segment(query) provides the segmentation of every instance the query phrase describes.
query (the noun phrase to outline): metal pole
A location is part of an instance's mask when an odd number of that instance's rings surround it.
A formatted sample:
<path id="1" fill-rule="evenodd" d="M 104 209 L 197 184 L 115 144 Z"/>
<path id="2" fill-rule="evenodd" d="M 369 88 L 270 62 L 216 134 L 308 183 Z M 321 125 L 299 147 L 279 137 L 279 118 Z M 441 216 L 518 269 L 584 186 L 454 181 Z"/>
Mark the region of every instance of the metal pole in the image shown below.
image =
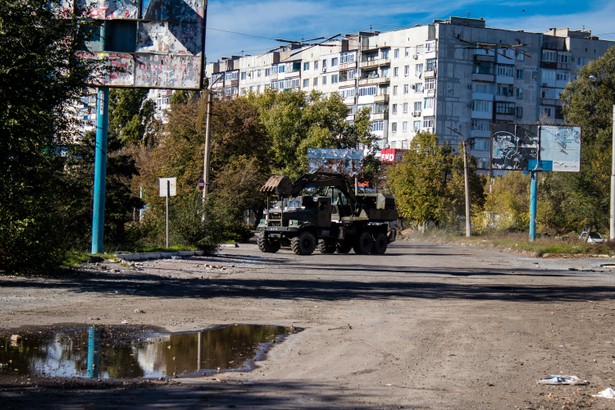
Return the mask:
<path id="1" fill-rule="evenodd" d="M 165 240 L 166 248 L 170 247 L 169 246 L 169 208 L 170 186 L 170 180 L 167 179 L 167 186 L 165 202 L 166 206 L 165 221 L 166 221 L 165 232 Z"/>
<path id="2" fill-rule="evenodd" d="M 208 194 L 209 182 L 210 174 L 209 170 L 210 158 L 211 120 L 211 116 L 213 105 L 213 95 L 210 89 L 207 93 L 206 121 L 205 136 L 204 156 L 203 175 L 204 185 L 202 193 L 203 210 L 202 219 L 204 222 L 206 214 L 205 212 L 206 206 L 206 202 Z"/>
<path id="3" fill-rule="evenodd" d="M 612 147 L 612 169 L 610 183 L 611 181 L 610 202 L 610 225 L 609 240 L 614 242 L 615 238 L 615 105 L 613 105 L 613 114 Z"/>
<path id="4" fill-rule="evenodd" d="M 463 139 L 463 152 L 464 174 L 465 198 L 465 217 L 466 221 L 465 225 L 466 229 L 466 237 L 471 237 L 471 221 L 470 202 L 469 181 L 467 161 L 467 149 L 465 139 Z"/>
<path id="5" fill-rule="evenodd" d="M 107 141 L 108 115 L 108 107 L 109 87 L 99 87 L 97 97 L 97 123 L 95 149 L 94 182 L 93 203 L 92 234 L 91 253 L 95 254 L 103 252 L 104 248 L 104 220 L 106 181 Z"/>
<path id="6" fill-rule="evenodd" d="M 530 241 L 535 241 L 536 237 L 536 222 L 537 202 L 538 180 L 538 171 L 530 171 L 531 176 L 530 199 L 530 215 L 529 238 Z"/>

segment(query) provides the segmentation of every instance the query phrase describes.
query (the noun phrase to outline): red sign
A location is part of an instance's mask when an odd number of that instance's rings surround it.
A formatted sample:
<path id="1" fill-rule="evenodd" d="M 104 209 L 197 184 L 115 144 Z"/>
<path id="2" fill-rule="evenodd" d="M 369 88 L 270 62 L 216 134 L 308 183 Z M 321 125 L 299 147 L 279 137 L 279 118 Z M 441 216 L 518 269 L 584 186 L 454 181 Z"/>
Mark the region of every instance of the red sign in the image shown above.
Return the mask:
<path id="1" fill-rule="evenodd" d="M 396 163 L 401 161 L 403 155 L 407 150 L 398 149 L 392 148 L 388 148 L 390 149 L 385 149 L 380 151 L 380 161 L 383 163 Z"/>
<path id="2" fill-rule="evenodd" d="M 198 183 L 198 187 L 200 191 L 204 190 L 205 182 L 204 184 L 204 179 L 202 178 L 200 178 Z"/>

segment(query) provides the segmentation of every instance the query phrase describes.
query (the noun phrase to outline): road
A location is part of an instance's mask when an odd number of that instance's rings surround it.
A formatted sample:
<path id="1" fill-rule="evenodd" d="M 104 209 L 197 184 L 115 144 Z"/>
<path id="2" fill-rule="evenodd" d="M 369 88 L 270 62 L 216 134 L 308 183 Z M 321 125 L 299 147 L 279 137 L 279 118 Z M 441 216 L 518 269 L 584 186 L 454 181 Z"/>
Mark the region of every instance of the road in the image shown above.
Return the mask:
<path id="1" fill-rule="evenodd" d="M 609 387 L 615 387 L 615 275 L 606 258 L 535 258 L 495 248 L 403 240 L 393 243 L 385 255 L 323 255 L 297 256 L 284 249 L 275 254 L 261 254 L 253 243 L 222 249 L 218 256 L 159 260 L 128 264 L 105 263 L 60 276 L 31 278 L 0 275 L 0 331 L 26 326 L 66 323 L 117 324 L 123 323 L 162 326 L 172 331 L 201 329 L 213 325 L 235 323 L 274 324 L 304 328 L 273 348 L 253 372 L 230 372 L 199 378 L 147 383 L 92 383 L 34 380 L 6 377 L 0 378 L 0 407 L 7 408 L 226 408 L 230 407 L 279 409 L 322 408 L 496 409 L 505 408 L 542 409 L 615 408 L 614 401 L 591 396 Z M 536 382 L 550 374 L 576 375 L 590 384 L 582 386 L 545 386 Z"/>

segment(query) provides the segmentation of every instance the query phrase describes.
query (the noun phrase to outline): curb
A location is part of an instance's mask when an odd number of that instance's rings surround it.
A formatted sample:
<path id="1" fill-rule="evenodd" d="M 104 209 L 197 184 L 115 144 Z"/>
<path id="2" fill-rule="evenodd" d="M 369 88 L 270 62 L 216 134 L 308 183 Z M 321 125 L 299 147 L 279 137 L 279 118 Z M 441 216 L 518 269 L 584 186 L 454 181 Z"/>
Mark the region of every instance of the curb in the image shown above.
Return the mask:
<path id="1" fill-rule="evenodd" d="M 139 261 L 157 259 L 167 259 L 175 257 L 184 257 L 197 256 L 201 256 L 205 253 L 202 251 L 176 251 L 174 252 L 150 252 L 138 253 L 114 254 L 119 259 L 125 261 Z"/>

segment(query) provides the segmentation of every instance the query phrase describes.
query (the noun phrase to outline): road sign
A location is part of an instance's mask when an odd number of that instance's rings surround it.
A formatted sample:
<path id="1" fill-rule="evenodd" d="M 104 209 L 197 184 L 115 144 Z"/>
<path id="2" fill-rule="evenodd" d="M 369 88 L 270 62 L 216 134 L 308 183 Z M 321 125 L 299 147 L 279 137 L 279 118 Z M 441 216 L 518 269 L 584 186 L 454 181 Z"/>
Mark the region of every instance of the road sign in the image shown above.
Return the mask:
<path id="1" fill-rule="evenodd" d="M 198 184 L 198 186 L 199 190 L 203 191 L 205 186 L 204 179 L 202 178 L 200 178 Z"/>
<path id="2" fill-rule="evenodd" d="M 176 177 L 170 178 L 159 178 L 159 196 L 162 197 L 176 196 Z"/>

